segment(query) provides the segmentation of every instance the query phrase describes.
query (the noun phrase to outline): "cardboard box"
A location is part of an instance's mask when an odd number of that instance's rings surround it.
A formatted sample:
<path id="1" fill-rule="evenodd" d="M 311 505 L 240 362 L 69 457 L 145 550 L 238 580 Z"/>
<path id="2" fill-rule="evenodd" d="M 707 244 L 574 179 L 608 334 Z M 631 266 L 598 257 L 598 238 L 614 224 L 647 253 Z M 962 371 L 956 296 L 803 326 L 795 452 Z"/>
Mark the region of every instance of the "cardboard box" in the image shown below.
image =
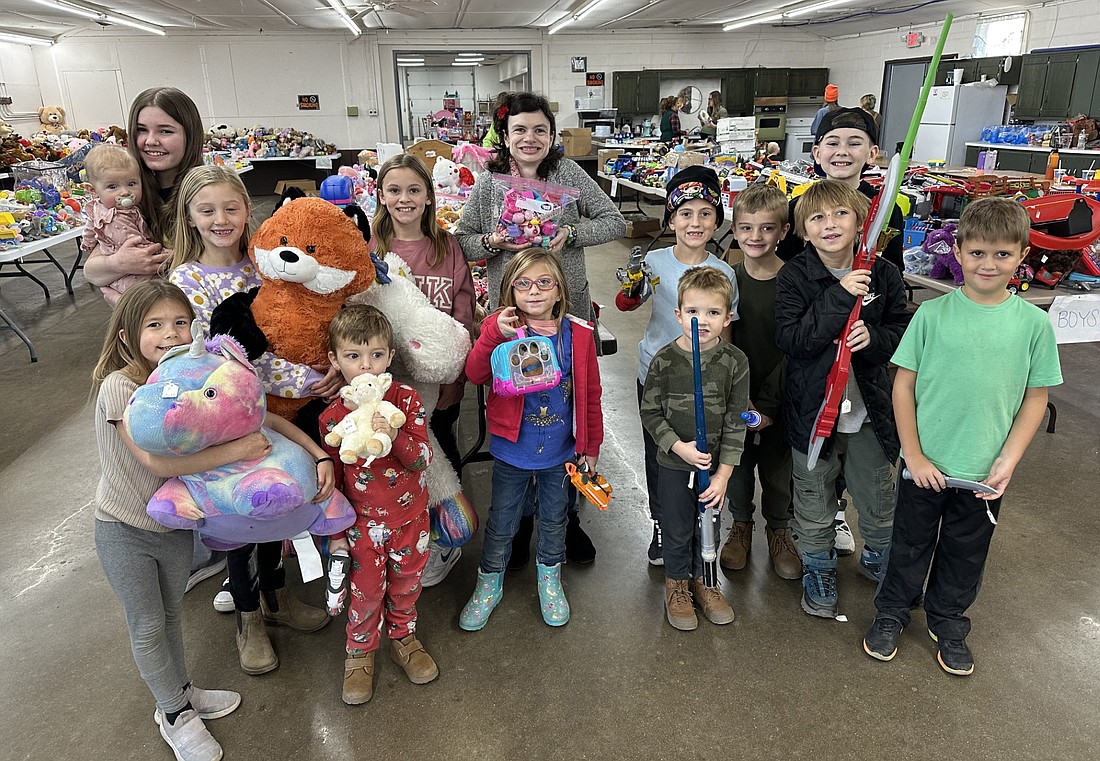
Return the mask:
<path id="1" fill-rule="evenodd" d="M 678 171 L 683 169 L 688 166 L 705 164 L 708 157 L 704 153 L 693 151 L 687 151 L 681 152 L 673 151 L 666 154 L 664 161 L 665 165 L 672 167 Z"/>
<path id="2" fill-rule="evenodd" d="M 298 187 L 308 195 L 318 196 L 318 187 L 316 181 L 311 179 L 291 179 L 287 180 L 281 180 L 275 185 L 274 194 L 281 195 L 289 187 Z"/>
<path id="3" fill-rule="evenodd" d="M 660 231 L 661 227 L 661 219 L 650 217 L 646 215 L 634 213 L 624 215 L 627 225 L 625 237 L 630 238 L 651 237 L 652 234 Z"/>
<path id="4" fill-rule="evenodd" d="M 603 174 L 608 159 L 614 159 L 626 152 L 622 149 L 600 149 L 597 153 L 597 171 Z"/>
<path id="5" fill-rule="evenodd" d="M 592 130 L 589 128 L 566 128 L 561 131 L 565 157 L 584 157 L 589 155 L 592 151 Z"/>

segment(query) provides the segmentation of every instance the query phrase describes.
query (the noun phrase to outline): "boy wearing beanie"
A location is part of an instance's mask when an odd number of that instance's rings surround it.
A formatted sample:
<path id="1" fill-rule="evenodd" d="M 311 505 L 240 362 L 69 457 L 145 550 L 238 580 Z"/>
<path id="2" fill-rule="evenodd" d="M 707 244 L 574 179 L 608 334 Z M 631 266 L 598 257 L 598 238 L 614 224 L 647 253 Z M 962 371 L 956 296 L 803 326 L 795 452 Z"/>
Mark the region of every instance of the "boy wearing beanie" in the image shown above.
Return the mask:
<path id="1" fill-rule="evenodd" d="M 724 219 L 719 180 L 715 172 L 702 166 L 690 166 L 674 175 L 666 187 L 667 194 L 663 225 L 672 229 L 676 237 L 676 246 L 651 251 L 644 260 L 647 276 L 635 294 L 618 293 L 615 305 L 622 311 L 632 311 L 653 298 L 651 316 L 639 345 L 640 364 L 637 387 L 639 405 L 652 358 L 659 350 L 683 333 L 676 316 L 678 301 L 677 290 L 680 279 L 689 268 L 702 265 L 716 267 L 728 277 L 733 285 L 732 305 L 733 319 L 737 319 L 738 294 L 735 274 L 730 266 L 705 248 Z M 643 428 L 646 479 L 650 513 L 654 526 L 648 554 L 649 562 L 654 565 L 664 565 L 661 537 L 661 509 L 657 497 L 657 446 L 648 432 Z M 727 327 L 722 336 L 728 341 L 731 333 Z"/>

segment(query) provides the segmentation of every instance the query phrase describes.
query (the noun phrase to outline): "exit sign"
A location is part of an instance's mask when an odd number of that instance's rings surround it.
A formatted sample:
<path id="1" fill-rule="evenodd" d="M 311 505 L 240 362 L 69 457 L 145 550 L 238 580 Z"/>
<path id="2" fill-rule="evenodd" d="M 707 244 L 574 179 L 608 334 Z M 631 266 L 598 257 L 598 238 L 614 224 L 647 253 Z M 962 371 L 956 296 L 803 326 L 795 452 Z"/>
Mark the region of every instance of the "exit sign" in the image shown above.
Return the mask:
<path id="1" fill-rule="evenodd" d="M 925 40 L 925 35 L 920 32 L 911 32 L 906 34 L 904 39 L 907 47 L 910 48 L 916 48 L 921 46 Z"/>

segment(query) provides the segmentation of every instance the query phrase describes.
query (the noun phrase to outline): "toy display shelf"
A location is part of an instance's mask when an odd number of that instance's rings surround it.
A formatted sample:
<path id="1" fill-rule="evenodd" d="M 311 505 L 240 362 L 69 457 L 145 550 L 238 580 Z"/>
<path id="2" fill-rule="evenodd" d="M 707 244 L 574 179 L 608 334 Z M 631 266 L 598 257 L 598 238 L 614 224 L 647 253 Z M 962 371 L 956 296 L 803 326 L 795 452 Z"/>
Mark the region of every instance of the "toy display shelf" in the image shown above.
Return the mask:
<path id="1" fill-rule="evenodd" d="M 274 157 L 252 157 L 248 158 L 249 163 L 264 162 L 315 161 L 319 159 L 327 158 L 334 161 L 341 158 L 341 153 L 337 152 L 332 154 L 324 154 L 301 157 L 282 156 Z"/>
<path id="2" fill-rule="evenodd" d="M 616 175 L 610 175 L 600 172 L 597 177 L 607 180 L 611 183 L 611 188 L 609 194 L 614 200 L 618 194 L 618 188 L 624 187 L 646 195 L 651 195 L 663 199 L 667 197 L 667 191 L 662 187 L 654 187 L 648 186 L 625 179 Z"/>
<path id="3" fill-rule="evenodd" d="M 24 265 L 33 264 L 50 263 L 62 274 L 68 294 L 73 295 L 72 282 L 81 260 L 82 253 L 78 243 L 76 259 L 68 272 L 54 256 L 49 249 L 63 243 L 81 238 L 83 234 L 83 226 L 44 239 L 28 242 L 0 252 L 0 266 L 11 263 L 15 265 L 18 271 L 14 273 L 0 272 L 0 277 L 27 277 L 41 287 L 47 300 L 51 298 L 47 286 L 35 276 L 24 269 Z M 0 308 L 0 318 L 24 343 L 28 348 L 32 362 L 37 362 L 37 353 L 32 341 L 10 317 Z M 26 257 L 40 252 L 44 253 L 46 258 L 28 260 Z"/>

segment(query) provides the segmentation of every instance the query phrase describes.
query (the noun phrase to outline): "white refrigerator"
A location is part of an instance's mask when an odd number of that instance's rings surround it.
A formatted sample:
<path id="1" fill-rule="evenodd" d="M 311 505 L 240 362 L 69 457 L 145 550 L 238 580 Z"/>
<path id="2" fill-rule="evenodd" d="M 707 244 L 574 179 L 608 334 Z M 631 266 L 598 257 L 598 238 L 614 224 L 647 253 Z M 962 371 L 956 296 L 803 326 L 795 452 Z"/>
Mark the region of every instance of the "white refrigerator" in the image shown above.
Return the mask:
<path id="1" fill-rule="evenodd" d="M 1002 124 L 1006 105 L 1007 86 L 1000 85 L 991 87 L 981 83 L 932 87 L 914 143 L 912 160 L 919 162 L 942 160 L 949 166 L 964 166 L 966 148 L 964 143 L 979 141 L 983 129 L 988 126 Z"/>

